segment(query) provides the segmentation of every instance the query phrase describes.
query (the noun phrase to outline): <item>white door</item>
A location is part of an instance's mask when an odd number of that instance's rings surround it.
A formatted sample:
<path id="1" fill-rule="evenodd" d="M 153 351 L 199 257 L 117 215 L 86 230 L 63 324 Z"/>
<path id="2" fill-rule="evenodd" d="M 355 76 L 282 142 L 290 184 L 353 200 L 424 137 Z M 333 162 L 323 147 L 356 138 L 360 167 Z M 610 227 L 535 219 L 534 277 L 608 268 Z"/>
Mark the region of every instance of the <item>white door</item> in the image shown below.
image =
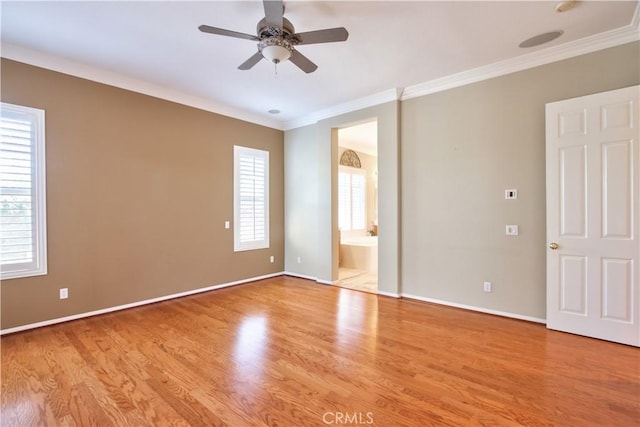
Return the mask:
<path id="1" fill-rule="evenodd" d="M 639 200 L 640 126 L 639 85 L 627 88 L 546 104 L 547 237 L 547 327 L 553 329 L 636 346 L 640 346 L 639 242 L 640 210 Z"/>

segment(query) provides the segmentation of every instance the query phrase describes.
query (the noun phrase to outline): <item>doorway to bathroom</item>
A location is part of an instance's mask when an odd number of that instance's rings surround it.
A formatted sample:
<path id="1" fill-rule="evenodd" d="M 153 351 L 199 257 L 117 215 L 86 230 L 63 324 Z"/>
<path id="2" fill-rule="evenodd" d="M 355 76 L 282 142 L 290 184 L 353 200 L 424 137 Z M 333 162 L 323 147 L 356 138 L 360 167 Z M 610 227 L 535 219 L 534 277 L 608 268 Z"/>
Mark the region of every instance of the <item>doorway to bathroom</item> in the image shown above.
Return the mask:
<path id="1" fill-rule="evenodd" d="M 338 286 L 367 292 L 378 293 L 378 152 L 377 119 L 338 129 L 338 186 L 337 190 L 338 200 L 338 225 L 340 238 L 338 260 Z"/>

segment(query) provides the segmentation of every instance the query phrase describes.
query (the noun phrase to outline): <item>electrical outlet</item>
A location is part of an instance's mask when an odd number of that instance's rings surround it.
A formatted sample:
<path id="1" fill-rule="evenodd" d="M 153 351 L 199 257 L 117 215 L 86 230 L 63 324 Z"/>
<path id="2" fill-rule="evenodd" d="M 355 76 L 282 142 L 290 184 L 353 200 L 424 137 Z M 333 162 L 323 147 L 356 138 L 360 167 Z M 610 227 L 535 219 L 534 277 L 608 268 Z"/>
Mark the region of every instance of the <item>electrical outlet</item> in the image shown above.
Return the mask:
<path id="1" fill-rule="evenodd" d="M 301 257 L 297 257 L 297 263 L 300 264 L 301 262 Z"/>
<path id="2" fill-rule="evenodd" d="M 484 282 L 484 289 L 483 287 L 484 292 L 492 292 L 492 283 L 490 282 Z"/>
<path id="3" fill-rule="evenodd" d="M 505 199 L 510 200 L 517 199 L 517 189 L 509 189 L 505 190 Z"/>
<path id="4" fill-rule="evenodd" d="M 506 235 L 511 236 L 516 236 L 519 234 L 518 225 L 506 225 Z"/>
<path id="5" fill-rule="evenodd" d="M 68 288 L 61 288 L 59 291 L 59 299 L 67 299 L 68 297 Z"/>
<path id="6" fill-rule="evenodd" d="M 274 256 L 270 256 L 270 263 L 274 263 L 275 261 L 275 260 Z"/>

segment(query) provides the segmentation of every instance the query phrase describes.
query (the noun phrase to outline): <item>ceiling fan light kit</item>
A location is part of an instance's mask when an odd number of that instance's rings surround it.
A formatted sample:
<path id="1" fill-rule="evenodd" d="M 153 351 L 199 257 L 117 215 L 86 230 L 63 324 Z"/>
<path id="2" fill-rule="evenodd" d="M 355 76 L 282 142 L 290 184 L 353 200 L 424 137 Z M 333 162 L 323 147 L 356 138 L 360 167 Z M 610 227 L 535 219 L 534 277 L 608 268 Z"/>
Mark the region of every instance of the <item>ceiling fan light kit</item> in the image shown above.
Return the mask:
<path id="1" fill-rule="evenodd" d="M 273 63 L 278 64 L 287 60 L 290 58 L 293 50 L 293 46 L 290 42 L 283 38 L 275 37 L 270 37 L 262 40 L 258 43 L 258 49 L 264 58 Z"/>
<path id="2" fill-rule="evenodd" d="M 292 24 L 284 16 L 284 5 L 282 0 L 263 0 L 265 16 L 257 25 L 257 36 L 204 25 L 199 26 L 200 31 L 207 33 L 257 41 L 258 51 L 237 68 L 241 70 L 249 70 L 263 58 L 272 63 L 277 64 L 289 60 L 295 65 L 306 73 L 312 73 L 318 66 L 294 48 L 298 45 L 303 45 L 347 41 L 348 33 L 346 29 L 342 27 L 300 33 L 296 33 Z"/>

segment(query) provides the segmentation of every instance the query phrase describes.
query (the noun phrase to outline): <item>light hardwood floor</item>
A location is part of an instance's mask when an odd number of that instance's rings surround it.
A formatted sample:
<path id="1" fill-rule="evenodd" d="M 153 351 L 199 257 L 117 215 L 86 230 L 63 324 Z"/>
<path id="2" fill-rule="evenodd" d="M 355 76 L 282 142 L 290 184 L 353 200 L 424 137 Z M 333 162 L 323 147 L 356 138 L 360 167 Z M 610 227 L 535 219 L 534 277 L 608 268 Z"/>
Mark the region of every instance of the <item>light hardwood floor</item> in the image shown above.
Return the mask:
<path id="1" fill-rule="evenodd" d="M 271 279 L 1 337 L 1 422 L 2 426 L 68 425 L 89 426 L 163 425 L 296 426 L 348 425 L 405 426 L 527 425 L 532 426 L 638 426 L 640 419 L 640 349 L 547 330 L 541 325 L 408 300 L 398 300 L 282 276 Z"/>

